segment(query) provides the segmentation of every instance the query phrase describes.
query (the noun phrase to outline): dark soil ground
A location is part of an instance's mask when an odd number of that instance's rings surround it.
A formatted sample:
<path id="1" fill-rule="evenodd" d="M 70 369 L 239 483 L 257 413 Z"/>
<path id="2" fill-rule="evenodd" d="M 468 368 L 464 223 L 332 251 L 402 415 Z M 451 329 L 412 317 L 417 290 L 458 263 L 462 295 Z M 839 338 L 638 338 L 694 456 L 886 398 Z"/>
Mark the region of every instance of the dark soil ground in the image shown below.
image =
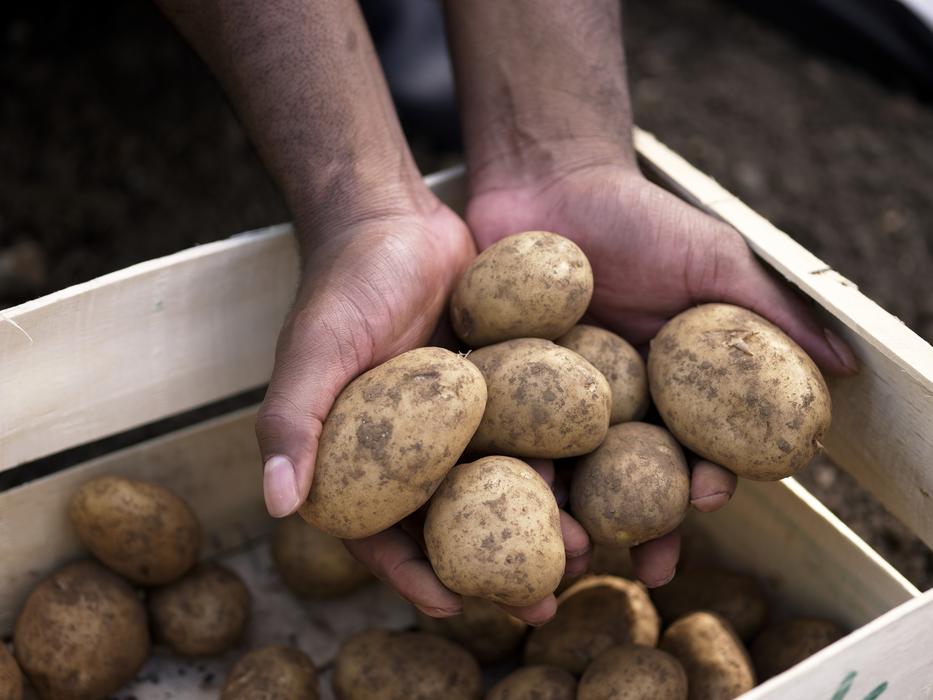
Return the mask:
<path id="1" fill-rule="evenodd" d="M 111 1 L 89 4 L 46 3 L 0 9 L 0 272 L 3 252 L 24 241 L 44 258 L 46 271 L 20 289 L 0 288 L 0 308 L 147 259 L 286 219 L 287 212 L 210 74 L 150 4 Z M 729 0 L 629 2 L 625 23 L 636 120 L 804 244 L 928 340 L 933 339 L 933 108 L 904 86 L 877 77 L 780 30 Z M 909 578 L 925 589 L 933 584 L 933 560 L 925 548 L 832 465 L 820 465 L 803 474 L 803 481 Z M 431 170 L 452 157 L 418 146 L 421 168 Z"/>

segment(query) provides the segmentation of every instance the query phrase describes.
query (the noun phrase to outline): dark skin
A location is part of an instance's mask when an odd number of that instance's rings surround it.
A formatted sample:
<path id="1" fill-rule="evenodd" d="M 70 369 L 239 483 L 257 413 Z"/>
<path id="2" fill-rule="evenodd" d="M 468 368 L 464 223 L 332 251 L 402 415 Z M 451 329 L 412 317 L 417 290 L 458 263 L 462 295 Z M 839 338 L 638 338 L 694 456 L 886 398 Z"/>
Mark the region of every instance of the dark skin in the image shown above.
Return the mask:
<path id="1" fill-rule="evenodd" d="M 541 0 L 446 2 L 447 23 L 462 112 L 471 193 L 464 221 L 443 205 L 422 183 L 400 128 L 362 16 L 352 0 L 207 1 L 157 0 L 165 13 L 205 59 L 225 87 L 293 214 L 302 259 L 301 280 L 295 304 L 280 333 L 273 376 L 255 428 L 264 462 L 264 489 L 268 511 L 278 518 L 294 512 L 312 487 L 314 461 L 322 424 L 338 392 L 361 371 L 429 341 L 454 283 L 476 253 L 507 234 L 530 229 L 554 230 L 577 241 L 593 262 L 596 285 L 590 316 L 638 345 L 650 339 L 667 318 L 702 301 L 726 301 L 752 308 L 785 329 L 828 374 L 850 374 L 857 366 L 846 346 L 815 323 L 798 297 L 761 267 L 737 233 L 646 181 L 635 165 L 618 2 Z M 352 553 L 426 613 L 439 617 L 459 613 L 462 600 L 440 583 L 423 554 L 416 522 L 405 522 L 369 538 L 345 543 Z M 632 550 L 637 575 L 649 585 L 661 585 L 673 576 L 680 540 L 674 533 Z M 734 474 L 701 460 L 693 468 L 691 501 L 700 511 L 714 510 L 728 502 L 736 486 Z M 561 519 L 570 575 L 584 571 L 590 544 L 584 529 L 565 512 Z M 557 603 L 551 595 L 533 606 L 509 611 L 536 625 L 552 617 Z M 553 465 L 544 461 L 534 466 L 553 481 Z"/>

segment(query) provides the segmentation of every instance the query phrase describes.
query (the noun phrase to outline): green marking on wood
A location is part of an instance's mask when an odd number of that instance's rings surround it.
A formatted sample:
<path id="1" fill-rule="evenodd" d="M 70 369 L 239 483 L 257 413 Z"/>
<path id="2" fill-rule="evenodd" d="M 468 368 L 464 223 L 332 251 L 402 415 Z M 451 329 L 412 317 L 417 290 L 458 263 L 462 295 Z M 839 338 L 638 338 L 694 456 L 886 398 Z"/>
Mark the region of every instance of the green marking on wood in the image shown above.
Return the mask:
<path id="1" fill-rule="evenodd" d="M 843 700 L 851 688 L 853 682 L 857 674 L 855 671 L 850 671 L 845 677 L 833 696 L 831 700 Z"/>
<path id="2" fill-rule="evenodd" d="M 883 682 L 866 696 L 864 700 L 875 700 L 886 690 L 888 686 L 888 682 Z"/>

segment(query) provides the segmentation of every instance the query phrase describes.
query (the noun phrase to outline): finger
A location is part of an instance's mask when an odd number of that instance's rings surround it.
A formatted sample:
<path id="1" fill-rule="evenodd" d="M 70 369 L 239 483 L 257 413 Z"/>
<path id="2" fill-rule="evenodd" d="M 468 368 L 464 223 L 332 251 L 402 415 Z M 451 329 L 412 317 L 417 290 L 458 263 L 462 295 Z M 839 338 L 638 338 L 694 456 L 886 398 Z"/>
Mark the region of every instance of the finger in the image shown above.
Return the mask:
<path id="1" fill-rule="evenodd" d="M 712 512 L 724 506 L 732 497 L 737 486 L 737 478 L 734 473 L 718 465 L 706 460 L 698 460 L 693 466 L 691 476 L 690 501 L 694 508 L 701 512 Z"/>
<path id="2" fill-rule="evenodd" d="M 436 575 L 421 549 L 413 539 L 397 525 L 377 534 L 361 539 L 343 541 L 348 551 L 382 580 L 426 614 L 433 617 L 448 617 L 462 613 L 462 599 L 443 585 Z"/>
<path id="3" fill-rule="evenodd" d="M 557 603 L 555 595 L 551 595 L 529 606 L 520 607 L 500 605 L 502 609 L 511 615 L 526 622 L 528 624 L 534 626 L 539 626 L 547 622 L 555 616 L 557 609 Z"/>
<path id="4" fill-rule="evenodd" d="M 680 534 L 676 531 L 631 548 L 631 556 L 633 568 L 637 578 L 650 588 L 658 587 L 666 584 L 672 579 L 675 573 L 680 550 Z"/>
<path id="5" fill-rule="evenodd" d="M 553 460 L 533 458 L 525 460 L 528 465 L 530 466 L 545 480 L 549 487 L 553 487 L 555 475 L 555 469 Z"/>
<path id="6" fill-rule="evenodd" d="M 566 511 L 560 511 L 560 522 L 566 556 L 565 575 L 575 577 L 582 575 L 586 570 L 589 562 L 591 547 L 589 537 L 582 525 L 578 522 Z"/>

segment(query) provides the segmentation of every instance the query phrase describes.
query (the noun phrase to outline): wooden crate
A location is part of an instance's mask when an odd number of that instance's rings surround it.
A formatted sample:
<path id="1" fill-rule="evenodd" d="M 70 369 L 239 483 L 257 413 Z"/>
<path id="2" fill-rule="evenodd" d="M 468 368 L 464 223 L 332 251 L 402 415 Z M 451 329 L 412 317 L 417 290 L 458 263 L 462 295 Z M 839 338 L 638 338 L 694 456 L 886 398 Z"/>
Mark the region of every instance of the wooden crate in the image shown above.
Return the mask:
<path id="1" fill-rule="evenodd" d="M 281 225 L 149 261 L 0 313 L 0 472 L 264 385 L 270 375 L 276 334 L 292 298 L 297 278 L 297 254 L 289 226 Z M 150 479 L 182 492 L 203 520 L 205 556 L 218 555 L 245 576 L 258 602 L 249 635 L 251 642 L 292 641 L 301 644 L 326 669 L 341 638 L 369 624 L 402 627 L 412 623 L 411 608 L 377 584 L 340 603 L 299 603 L 286 594 L 270 572 L 265 536 L 272 524 L 262 504 L 260 462 L 253 435 L 254 405 L 117 451 L 0 493 L 0 635 L 8 635 L 19 607 L 36 580 L 82 551 L 64 517 L 64 505 L 76 486 L 95 474 L 122 474 Z M 691 525 L 738 568 L 756 573 L 797 612 L 826 615 L 857 630 L 806 662 L 748 693 L 745 698 L 859 698 L 908 698 L 933 696 L 920 653 L 900 653 L 932 638 L 933 598 L 921 594 L 792 478 L 776 483 L 742 482 L 733 503 L 719 513 L 691 518 Z M 826 451 L 928 543 L 933 542 L 933 470 L 933 349 L 830 268 L 648 134 L 636 132 L 636 145 L 647 174 L 678 194 L 735 226 L 763 260 L 817 302 L 825 323 L 852 345 L 863 368 L 858 378 L 831 382 L 835 416 Z M 156 656 L 129 691 L 137 697 L 214 697 L 230 657 L 192 665 Z M 456 209 L 464 202 L 463 172 L 455 169 L 426 178 L 434 190 Z"/>

